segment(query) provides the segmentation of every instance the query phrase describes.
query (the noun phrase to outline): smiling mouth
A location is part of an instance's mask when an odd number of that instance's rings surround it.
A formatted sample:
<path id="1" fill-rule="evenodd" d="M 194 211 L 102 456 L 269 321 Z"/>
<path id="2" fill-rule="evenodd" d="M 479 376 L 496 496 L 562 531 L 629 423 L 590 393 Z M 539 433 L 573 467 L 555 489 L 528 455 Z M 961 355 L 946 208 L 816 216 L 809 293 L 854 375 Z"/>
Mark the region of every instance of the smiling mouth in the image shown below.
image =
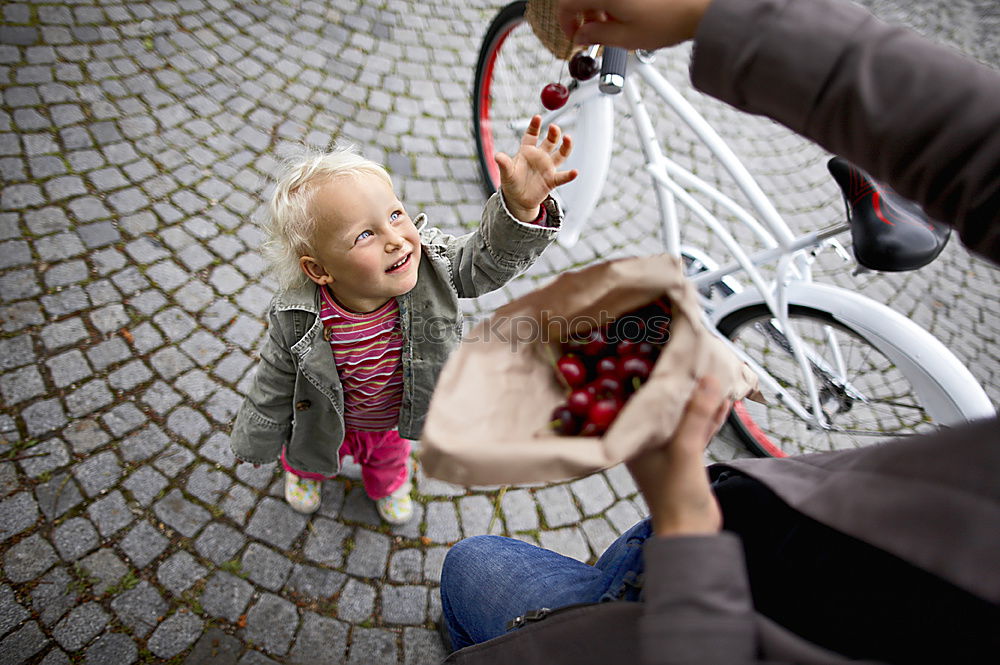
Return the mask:
<path id="1" fill-rule="evenodd" d="M 400 270 L 404 267 L 407 266 L 413 253 L 409 253 L 397 262 L 384 271 L 387 273 L 392 273 Z"/>

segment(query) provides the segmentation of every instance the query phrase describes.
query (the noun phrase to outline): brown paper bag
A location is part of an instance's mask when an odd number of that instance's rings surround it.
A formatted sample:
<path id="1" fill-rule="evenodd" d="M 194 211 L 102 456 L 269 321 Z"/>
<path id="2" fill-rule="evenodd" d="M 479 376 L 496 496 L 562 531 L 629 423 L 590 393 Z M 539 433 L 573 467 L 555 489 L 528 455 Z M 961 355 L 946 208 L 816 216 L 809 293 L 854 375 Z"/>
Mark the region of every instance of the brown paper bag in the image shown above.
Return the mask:
<path id="1" fill-rule="evenodd" d="M 561 275 L 551 283 L 498 309 L 492 318 L 475 327 L 444 366 L 423 428 L 421 461 L 427 475 L 462 485 L 506 484 L 563 480 L 583 475 L 624 462 L 649 446 L 661 445 L 674 430 L 692 390 L 701 376 L 715 375 L 727 395 L 734 400 L 756 394 L 757 379 L 753 372 L 704 326 L 696 292 L 684 276 L 681 260 L 665 255 L 611 261 Z M 553 409 L 565 400 L 566 390 L 558 379 L 552 364 L 564 335 L 642 307 L 665 294 L 672 303 L 673 313 L 669 337 L 647 382 L 631 396 L 604 437 L 558 436 L 547 426 Z"/>

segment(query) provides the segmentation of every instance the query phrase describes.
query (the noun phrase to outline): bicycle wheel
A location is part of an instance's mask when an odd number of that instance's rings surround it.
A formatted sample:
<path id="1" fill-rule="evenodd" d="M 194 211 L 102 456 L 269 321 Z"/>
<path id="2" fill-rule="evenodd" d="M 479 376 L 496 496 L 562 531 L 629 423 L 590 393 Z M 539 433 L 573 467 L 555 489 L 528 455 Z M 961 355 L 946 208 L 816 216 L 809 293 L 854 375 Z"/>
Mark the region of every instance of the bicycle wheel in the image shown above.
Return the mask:
<path id="1" fill-rule="evenodd" d="M 500 183 L 499 170 L 493 158 L 497 152 L 516 154 L 523 133 L 531 116 L 544 111 L 539 96 L 543 86 L 558 77 L 562 64 L 543 48 L 524 17 L 526 2 L 518 1 L 505 6 L 492 21 L 485 35 L 480 51 L 476 71 L 473 99 L 473 120 L 477 151 L 485 190 L 488 196 L 498 189 Z"/>
<path id="2" fill-rule="evenodd" d="M 811 428 L 789 408 L 771 395 L 765 405 L 744 399 L 734 405 L 728 421 L 751 452 L 759 456 L 783 457 L 788 455 L 866 446 L 886 439 L 929 432 L 937 428 L 909 379 L 892 361 L 857 331 L 837 321 L 827 312 L 793 304 L 789 309 L 789 316 L 797 332 L 812 355 L 810 363 L 824 415 L 831 429 Z M 810 411 L 808 394 L 799 365 L 791 353 L 787 339 L 780 332 L 766 306 L 754 305 L 732 312 L 718 324 L 718 329 L 759 364 Z"/>

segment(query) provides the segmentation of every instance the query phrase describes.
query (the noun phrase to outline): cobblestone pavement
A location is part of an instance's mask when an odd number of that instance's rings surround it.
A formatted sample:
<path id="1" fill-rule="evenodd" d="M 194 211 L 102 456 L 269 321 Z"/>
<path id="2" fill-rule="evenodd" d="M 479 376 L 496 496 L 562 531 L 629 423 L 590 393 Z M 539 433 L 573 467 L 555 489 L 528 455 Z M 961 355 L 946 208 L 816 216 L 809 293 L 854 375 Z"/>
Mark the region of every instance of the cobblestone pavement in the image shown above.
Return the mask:
<path id="1" fill-rule="evenodd" d="M 299 142 L 325 147 L 335 138 L 349 139 L 389 167 L 411 212 L 426 210 L 435 223 L 454 233 L 478 221 L 482 200 L 470 131 L 469 89 L 480 37 L 497 5 L 453 0 L 429 3 L 287 0 L 283 2 L 49 0 L 5 3 L 0 10 L 0 382 L 2 449 L 0 465 L 0 663 L 413 663 L 435 663 L 443 654 L 435 629 L 441 564 L 450 542 L 489 531 L 511 534 L 587 561 L 646 511 L 622 467 L 571 482 L 509 489 L 499 502 L 496 488 L 463 489 L 417 475 L 417 519 L 394 530 L 381 525 L 353 469 L 325 485 L 322 510 L 309 520 L 286 507 L 276 470 L 234 464 L 226 434 L 251 370 L 273 284 L 261 276 L 260 233 L 250 221 L 277 160 Z M 998 272 L 952 242 L 940 261 L 914 274 L 852 277 L 842 266 L 829 267 L 823 277 L 864 291 L 912 317 L 948 344 L 976 374 L 995 402 L 1000 400 Z M 828 222 L 842 214 L 819 151 L 764 120 L 747 119 L 693 93 L 689 94 L 748 161 L 798 229 Z M 606 257 L 655 251 L 652 199 L 642 179 L 636 138 L 623 128 L 612 169 L 621 176 L 619 195 L 602 203 L 595 224 L 576 248 L 552 248 L 528 274 L 494 295 L 466 304 L 473 320 L 565 269 Z M 996 65 L 1000 34 L 994 1 L 933 3 L 880 2 L 877 9 Z M 679 134 L 668 141 L 673 153 L 698 164 L 703 155 Z M 672 79 L 684 79 L 684 49 L 662 59 Z M 722 438 L 714 455 L 734 454 Z"/>

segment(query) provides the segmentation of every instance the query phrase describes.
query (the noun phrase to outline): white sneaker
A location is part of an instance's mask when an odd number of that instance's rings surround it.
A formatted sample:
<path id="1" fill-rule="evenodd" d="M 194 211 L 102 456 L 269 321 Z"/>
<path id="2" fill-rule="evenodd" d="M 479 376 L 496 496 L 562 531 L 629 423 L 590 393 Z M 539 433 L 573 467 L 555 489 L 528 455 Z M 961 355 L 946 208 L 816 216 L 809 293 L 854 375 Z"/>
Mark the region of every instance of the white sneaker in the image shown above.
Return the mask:
<path id="1" fill-rule="evenodd" d="M 379 514 L 385 522 L 396 525 L 402 524 L 410 520 L 413 515 L 413 501 L 410 495 L 412 484 L 408 478 L 404 483 L 391 494 L 376 501 L 376 506 Z"/>
<path id="2" fill-rule="evenodd" d="M 295 511 L 306 514 L 314 513 L 319 508 L 321 501 L 321 481 L 304 479 L 286 470 L 285 485 L 285 499 Z"/>

